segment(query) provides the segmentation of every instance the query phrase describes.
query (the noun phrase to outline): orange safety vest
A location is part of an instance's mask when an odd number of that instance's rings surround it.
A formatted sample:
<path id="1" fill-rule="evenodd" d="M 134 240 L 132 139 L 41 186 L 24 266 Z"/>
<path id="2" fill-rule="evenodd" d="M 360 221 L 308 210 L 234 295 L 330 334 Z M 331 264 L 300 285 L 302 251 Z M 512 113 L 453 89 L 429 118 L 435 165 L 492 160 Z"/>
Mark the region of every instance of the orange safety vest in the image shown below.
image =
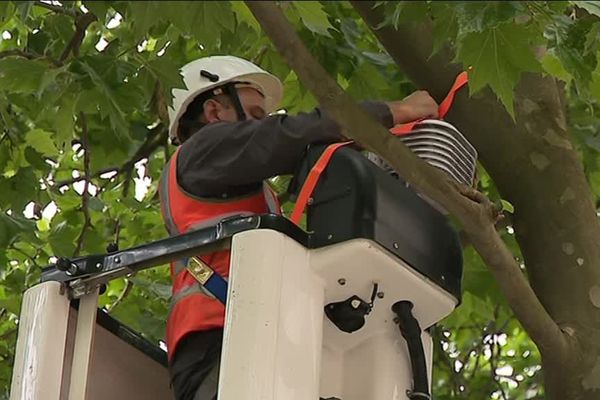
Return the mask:
<path id="1" fill-rule="evenodd" d="M 275 194 L 266 182 L 263 183 L 263 189 L 242 197 L 230 198 L 224 200 L 200 198 L 185 192 L 177 183 L 176 170 L 178 149 L 164 168 L 159 185 L 159 192 L 162 216 L 169 234 L 173 236 L 215 224 L 225 217 L 236 215 L 249 215 L 271 213 L 280 214 L 280 206 Z M 188 333 L 224 327 L 225 306 L 202 286 L 186 268 L 184 261 L 171 262 L 172 296 L 166 332 L 169 357 L 173 355 L 179 341 Z M 229 276 L 230 250 L 225 250 L 198 257 L 225 280 Z"/>

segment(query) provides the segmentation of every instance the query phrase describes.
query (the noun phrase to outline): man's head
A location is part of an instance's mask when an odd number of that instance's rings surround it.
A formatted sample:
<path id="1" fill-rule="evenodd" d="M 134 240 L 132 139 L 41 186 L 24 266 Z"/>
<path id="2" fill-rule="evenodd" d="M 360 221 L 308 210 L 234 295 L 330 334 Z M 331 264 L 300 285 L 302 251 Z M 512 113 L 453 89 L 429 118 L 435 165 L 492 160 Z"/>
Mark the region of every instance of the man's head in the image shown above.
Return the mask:
<path id="1" fill-rule="evenodd" d="M 183 67 L 181 71 L 187 90 L 173 89 L 173 107 L 169 109 L 170 125 L 169 135 L 174 143 L 181 143 L 206 124 L 222 121 L 234 121 L 248 119 L 261 119 L 276 108 L 282 97 L 282 85 L 278 79 L 250 62 L 236 57 L 228 56 L 214 56 L 196 60 Z"/>

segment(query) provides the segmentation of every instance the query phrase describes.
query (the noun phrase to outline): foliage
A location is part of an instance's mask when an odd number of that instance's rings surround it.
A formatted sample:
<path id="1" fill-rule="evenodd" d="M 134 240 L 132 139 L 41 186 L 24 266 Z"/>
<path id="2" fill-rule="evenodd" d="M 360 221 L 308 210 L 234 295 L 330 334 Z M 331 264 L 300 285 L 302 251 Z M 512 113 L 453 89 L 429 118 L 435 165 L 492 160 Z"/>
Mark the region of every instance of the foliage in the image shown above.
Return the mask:
<path id="1" fill-rule="evenodd" d="M 124 248 L 166 236 L 157 203 L 156 186 L 162 168 L 174 149 L 167 142 L 166 106 L 171 103 L 171 88 L 183 86 L 177 69 L 187 61 L 210 54 L 232 54 L 250 59 L 276 74 L 284 82 L 286 93 L 283 106 L 288 112 L 306 111 L 317 104 L 274 50 L 243 2 L 157 2 L 89 1 L 65 2 L 63 7 L 30 1 L 22 2 L 0 2 L 0 324 L 0 397 L 8 392 L 21 292 L 37 282 L 41 269 L 56 255 L 101 253 L 111 241 Z M 600 22 L 595 2 L 511 2 L 381 2 L 388 10 L 389 24 L 432 20 L 436 37 L 435 52 L 447 44 L 457 50 L 457 60 L 470 70 L 472 94 L 488 84 L 511 113 L 513 109 L 513 90 L 522 72 L 542 71 L 566 82 L 571 112 L 570 126 L 575 131 L 592 185 L 600 196 L 600 173 L 597 107 L 600 100 L 600 67 L 597 62 Z M 541 398 L 539 354 L 510 312 L 485 266 L 469 247 L 465 254 L 465 294 L 460 308 L 435 329 L 437 367 L 433 384 L 438 398 Z M 398 99 L 414 90 L 350 6 L 344 2 L 285 2 L 281 6 L 313 53 L 346 90 L 357 99 Z M 163 339 L 170 284 L 167 268 L 161 267 L 110 283 L 100 305 L 153 342 Z M 501 201 L 491 179 L 481 170 L 479 188 L 495 200 Z M 516 257 L 521 257 L 509 225 L 503 235 Z M 271 183 L 283 193 L 288 178 L 280 176 Z M 504 208 L 510 212 L 512 206 L 504 201 Z"/>
<path id="2" fill-rule="evenodd" d="M 578 90 L 599 100 L 597 88 L 597 77 L 591 77 L 597 66 L 598 48 L 598 32 L 600 25 L 597 2 L 590 1 L 572 2 L 561 1 L 547 2 L 526 1 L 514 2 L 380 2 L 387 12 L 386 24 L 397 26 L 404 22 L 419 23 L 429 18 L 432 22 L 434 33 L 434 54 L 447 42 L 457 50 L 456 59 L 469 73 L 471 95 L 488 85 L 495 93 L 514 118 L 514 88 L 522 73 L 542 71 L 571 84 Z"/>

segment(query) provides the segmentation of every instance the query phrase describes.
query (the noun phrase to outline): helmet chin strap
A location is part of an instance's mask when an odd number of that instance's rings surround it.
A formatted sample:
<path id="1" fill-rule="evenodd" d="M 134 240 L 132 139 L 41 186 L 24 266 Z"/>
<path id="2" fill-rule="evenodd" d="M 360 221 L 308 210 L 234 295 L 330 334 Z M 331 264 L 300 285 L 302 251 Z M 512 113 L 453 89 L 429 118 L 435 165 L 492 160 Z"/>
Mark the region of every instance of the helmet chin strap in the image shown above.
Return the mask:
<path id="1" fill-rule="evenodd" d="M 241 104 L 234 82 L 230 82 L 221 87 L 224 93 L 229 96 L 233 103 L 234 108 L 238 117 L 238 121 L 242 121 L 246 120 L 246 114 Z"/>

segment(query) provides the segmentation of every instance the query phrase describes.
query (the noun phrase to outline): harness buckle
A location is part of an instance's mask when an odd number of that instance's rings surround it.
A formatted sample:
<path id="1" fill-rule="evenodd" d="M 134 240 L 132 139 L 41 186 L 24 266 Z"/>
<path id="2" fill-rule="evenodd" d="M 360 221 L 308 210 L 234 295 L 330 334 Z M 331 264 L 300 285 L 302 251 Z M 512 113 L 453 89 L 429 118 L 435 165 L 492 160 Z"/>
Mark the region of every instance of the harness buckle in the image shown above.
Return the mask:
<path id="1" fill-rule="evenodd" d="M 206 283 L 211 277 L 215 273 L 212 269 L 201 260 L 197 257 L 191 257 L 186 268 L 191 275 L 202 285 L 205 285 Z"/>

